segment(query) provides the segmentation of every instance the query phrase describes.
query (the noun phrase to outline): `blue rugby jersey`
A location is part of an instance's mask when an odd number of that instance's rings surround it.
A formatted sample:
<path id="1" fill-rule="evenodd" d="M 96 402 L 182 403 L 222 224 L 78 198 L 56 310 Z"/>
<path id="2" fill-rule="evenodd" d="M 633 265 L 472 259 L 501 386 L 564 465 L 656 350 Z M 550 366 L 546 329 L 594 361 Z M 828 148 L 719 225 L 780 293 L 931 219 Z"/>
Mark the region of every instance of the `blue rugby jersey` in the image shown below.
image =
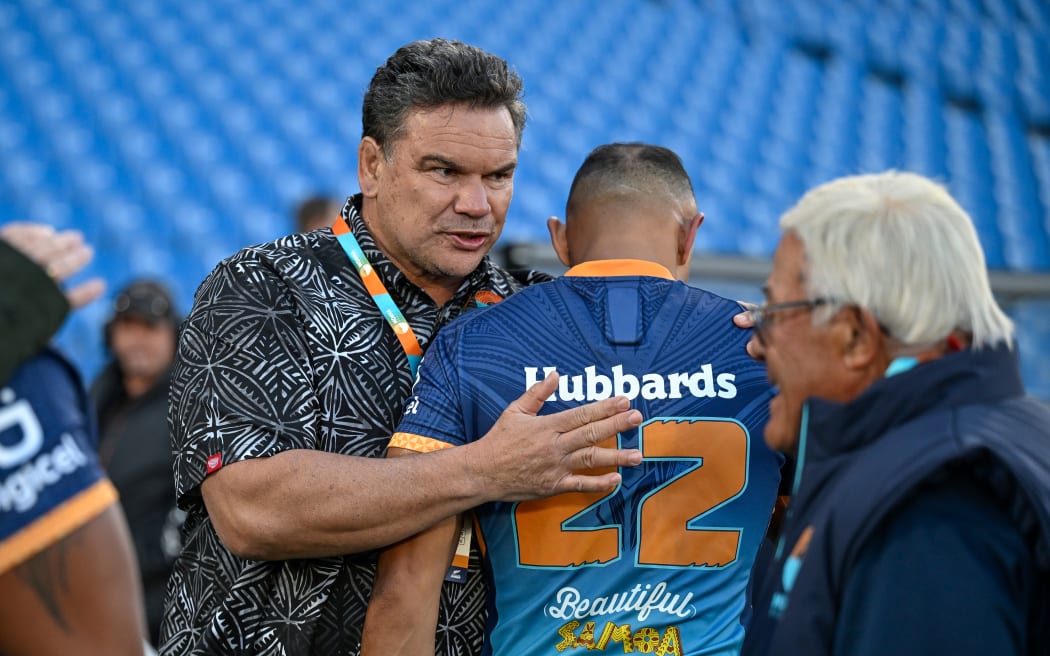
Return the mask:
<path id="1" fill-rule="evenodd" d="M 558 280 L 531 287 L 494 306 L 469 315 L 445 328 L 428 350 L 392 446 L 423 451 L 471 442 L 485 435 L 507 405 L 552 369 L 560 373 L 559 389 L 544 405 L 544 414 L 618 394 L 627 395 L 646 420 L 640 428 L 616 437 L 621 446 L 641 448 L 643 464 L 622 470 L 622 485 L 607 494 L 564 494 L 548 500 L 487 504 L 477 509 L 476 518 L 490 588 L 485 654 L 553 655 L 584 649 L 607 653 L 736 654 L 742 641 L 747 579 L 768 522 L 778 488 L 781 457 L 768 449 L 762 437 L 770 393 L 763 368 L 747 357 L 745 345 L 750 333 L 733 327 L 731 319 L 740 307 L 734 302 L 672 280 L 667 269 L 645 261 L 617 260 L 578 265 Z"/>
<path id="2" fill-rule="evenodd" d="M 98 515 L 117 500 L 116 492 L 101 470 L 96 458 L 97 438 L 90 403 L 72 366 L 56 353 L 46 350 L 20 366 L 7 384 L 0 387 L 0 573 L 4 573 L 60 540 Z"/>

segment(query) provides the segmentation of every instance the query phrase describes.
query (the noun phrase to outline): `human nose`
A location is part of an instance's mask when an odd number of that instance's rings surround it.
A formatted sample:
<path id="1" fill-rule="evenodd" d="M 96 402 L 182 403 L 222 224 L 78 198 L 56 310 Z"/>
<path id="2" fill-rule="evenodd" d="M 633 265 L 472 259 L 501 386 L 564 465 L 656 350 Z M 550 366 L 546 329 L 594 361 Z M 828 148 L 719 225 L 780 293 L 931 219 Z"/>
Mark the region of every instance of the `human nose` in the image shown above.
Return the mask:
<path id="1" fill-rule="evenodd" d="M 454 209 L 458 213 L 478 218 L 482 217 L 490 213 L 491 209 L 488 196 L 488 190 L 480 179 L 465 180 L 458 189 Z"/>

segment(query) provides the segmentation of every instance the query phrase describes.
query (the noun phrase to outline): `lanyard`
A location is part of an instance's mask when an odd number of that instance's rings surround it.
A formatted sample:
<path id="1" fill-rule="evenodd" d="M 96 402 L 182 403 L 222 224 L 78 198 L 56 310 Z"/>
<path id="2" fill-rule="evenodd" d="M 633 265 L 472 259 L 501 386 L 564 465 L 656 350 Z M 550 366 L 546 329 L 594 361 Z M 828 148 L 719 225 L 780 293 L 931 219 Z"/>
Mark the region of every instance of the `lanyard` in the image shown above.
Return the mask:
<path id="1" fill-rule="evenodd" d="M 393 329 L 406 354 L 413 379 L 415 381 L 417 368 L 422 357 L 422 351 L 411 327 L 391 297 L 374 269 L 368 260 L 344 218 L 340 215 L 332 226 L 333 232 L 371 295 L 376 305 Z M 460 533 L 457 550 L 444 580 L 455 583 L 465 583 L 472 537 L 472 529 L 469 518 L 465 518 Z"/>
<path id="2" fill-rule="evenodd" d="M 422 351 L 413 330 L 392 298 L 364 253 L 344 218 L 340 215 L 333 224 L 332 229 L 340 244 L 358 273 L 376 305 L 394 331 L 406 355 L 413 380 L 422 356 Z"/>

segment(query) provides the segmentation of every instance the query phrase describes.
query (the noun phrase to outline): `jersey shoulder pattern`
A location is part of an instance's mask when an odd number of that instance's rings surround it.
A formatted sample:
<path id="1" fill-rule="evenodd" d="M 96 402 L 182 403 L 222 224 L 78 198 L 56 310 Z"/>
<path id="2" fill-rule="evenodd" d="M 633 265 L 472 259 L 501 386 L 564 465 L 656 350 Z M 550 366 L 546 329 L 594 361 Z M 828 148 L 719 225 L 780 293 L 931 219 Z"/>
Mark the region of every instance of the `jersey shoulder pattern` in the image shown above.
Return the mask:
<path id="1" fill-rule="evenodd" d="M 568 277 L 534 287 L 448 327 L 429 349 L 399 429 L 407 446 L 432 443 L 463 444 L 483 437 L 509 403 L 552 371 L 559 375 L 559 384 L 540 412 L 554 412 L 615 395 L 627 396 L 645 418 L 644 424 L 613 439 L 622 446 L 641 449 L 643 464 L 621 470 L 622 484 L 610 493 L 561 495 L 540 501 L 487 504 L 476 511 L 491 589 L 486 654 L 552 655 L 580 648 L 601 652 L 640 651 L 671 654 L 731 654 L 739 651 L 749 572 L 769 518 L 778 485 L 780 460 L 761 439 L 771 392 L 763 368 L 746 355 L 747 332 L 732 325 L 737 303 L 678 282 L 646 276 Z"/>

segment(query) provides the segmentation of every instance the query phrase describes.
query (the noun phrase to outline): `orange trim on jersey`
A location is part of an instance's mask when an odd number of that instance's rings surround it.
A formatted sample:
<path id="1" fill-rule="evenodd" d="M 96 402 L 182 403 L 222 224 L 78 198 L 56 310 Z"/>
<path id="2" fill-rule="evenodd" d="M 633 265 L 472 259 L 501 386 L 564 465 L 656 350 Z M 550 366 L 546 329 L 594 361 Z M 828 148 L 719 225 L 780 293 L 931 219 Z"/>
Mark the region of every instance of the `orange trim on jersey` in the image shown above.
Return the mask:
<path id="1" fill-rule="evenodd" d="M 421 453 L 426 453 L 453 447 L 454 445 L 431 438 L 409 433 L 398 432 L 393 435 L 389 443 L 389 447 L 409 450 Z"/>
<path id="2" fill-rule="evenodd" d="M 610 259 L 608 260 L 598 260 L 581 263 L 569 269 L 565 274 L 567 276 L 586 277 L 647 276 L 674 280 L 675 278 L 666 267 L 651 261 L 628 259 Z"/>
<path id="3" fill-rule="evenodd" d="M 108 480 L 103 479 L 65 502 L 12 536 L 0 545 L 0 574 L 5 572 L 44 550 L 87 523 L 117 501 L 118 497 L 116 490 Z"/>

